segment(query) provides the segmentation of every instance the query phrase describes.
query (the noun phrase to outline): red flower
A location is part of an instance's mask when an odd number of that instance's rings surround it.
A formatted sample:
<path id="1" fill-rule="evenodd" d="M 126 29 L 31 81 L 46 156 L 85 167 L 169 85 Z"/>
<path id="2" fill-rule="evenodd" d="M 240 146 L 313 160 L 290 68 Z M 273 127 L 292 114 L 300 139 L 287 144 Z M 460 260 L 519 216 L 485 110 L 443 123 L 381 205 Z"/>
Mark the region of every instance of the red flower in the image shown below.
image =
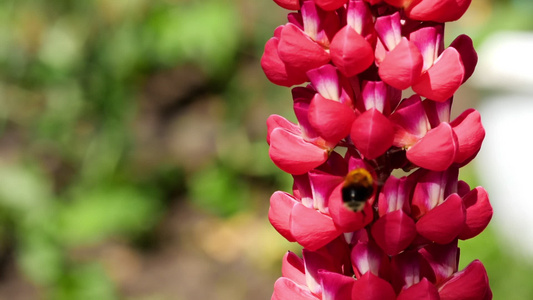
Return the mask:
<path id="1" fill-rule="evenodd" d="M 473 238 L 485 229 L 494 213 L 486 192 L 481 186 L 473 189 L 458 179 L 459 169 L 471 161 L 479 151 L 485 135 L 480 115 L 475 109 L 468 109 L 452 121 L 450 117 L 453 94 L 472 74 L 478 60 L 470 37 L 461 34 L 448 47 L 444 47 L 444 22 L 458 19 L 470 5 L 470 0 L 274 0 L 282 7 L 298 11 L 288 15 L 288 23 L 277 28 L 266 45 L 261 64 L 269 81 L 286 87 L 308 83 L 291 89 L 297 125 L 276 114 L 267 119 L 269 152 L 271 159 L 279 168 L 293 176 L 294 182 L 292 193 L 277 191 L 271 197 L 268 217 L 272 225 L 283 237 L 304 247 L 302 258 L 290 252 L 283 258 L 282 275 L 275 283 L 272 299 L 401 299 L 491 299 L 492 295 L 482 262 L 475 260 L 463 270 L 458 270 L 459 254 L 457 241 Z M 396 168 L 411 173 L 399 179 L 391 174 Z M 407 89 L 415 91 L 402 99 L 402 92 Z"/>

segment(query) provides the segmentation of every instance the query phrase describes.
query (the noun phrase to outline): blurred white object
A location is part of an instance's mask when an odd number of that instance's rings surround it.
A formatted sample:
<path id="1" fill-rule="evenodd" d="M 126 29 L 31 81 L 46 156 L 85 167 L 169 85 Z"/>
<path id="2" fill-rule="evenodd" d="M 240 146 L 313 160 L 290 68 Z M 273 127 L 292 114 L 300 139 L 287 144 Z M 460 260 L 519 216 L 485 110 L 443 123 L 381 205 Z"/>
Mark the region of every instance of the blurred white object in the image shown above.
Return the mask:
<path id="1" fill-rule="evenodd" d="M 533 52 L 533 33 L 495 33 L 478 51 L 480 60 L 473 82 L 481 88 L 491 91 L 491 95 L 483 98 L 479 108 L 487 135 L 477 159 L 477 166 L 483 185 L 488 191 L 494 210 L 494 225 L 514 244 L 508 249 L 514 249 L 529 258 L 533 258 L 533 60 L 531 56 Z"/>
<path id="2" fill-rule="evenodd" d="M 514 93 L 519 92 L 533 93 L 533 33 L 527 32 L 500 32 L 492 35 L 477 49 L 479 56 L 479 61 L 472 78 L 472 83 L 484 88 L 497 89 Z"/>

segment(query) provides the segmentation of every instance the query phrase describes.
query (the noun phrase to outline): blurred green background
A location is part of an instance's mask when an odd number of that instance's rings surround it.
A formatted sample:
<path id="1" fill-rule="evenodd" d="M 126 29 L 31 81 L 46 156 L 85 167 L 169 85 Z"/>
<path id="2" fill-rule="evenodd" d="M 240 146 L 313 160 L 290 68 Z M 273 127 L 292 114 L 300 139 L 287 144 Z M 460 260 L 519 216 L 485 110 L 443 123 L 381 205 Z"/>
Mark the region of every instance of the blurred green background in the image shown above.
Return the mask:
<path id="1" fill-rule="evenodd" d="M 269 196 L 274 190 L 290 190 L 291 179 L 269 161 L 265 122 L 268 115 L 275 113 L 292 118 L 290 90 L 272 85 L 263 75 L 259 63 L 264 44 L 278 25 L 285 23 L 286 12 L 271 1 L 177 0 L 42 0 L 14 1 L 0 1 L 0 299 L 188 299 L 269 299 L 274 281 L 280 275 L 280 260 L 286 250 L 299 248 L 286 242 L 271 228 L 267 218 Z M 485 262 L 496 299 L 533 299 L 532 269 L 514 254 L 490 226 L 481 236 L 461 244 L 461 268 L 476 257 Z M 533 29 L 528 1 L 501 1 L 475 0 L 470 10 L 461 21 L 451 24 L 449 34 L 469 33 L 478 46 L 490 32 L 502 29 Z M 479 96 L 475 89 L 465 86 L 464 97 L 474 102 Z M 477 177 L 469 168 L 461 176 L 473 186 Z"/>

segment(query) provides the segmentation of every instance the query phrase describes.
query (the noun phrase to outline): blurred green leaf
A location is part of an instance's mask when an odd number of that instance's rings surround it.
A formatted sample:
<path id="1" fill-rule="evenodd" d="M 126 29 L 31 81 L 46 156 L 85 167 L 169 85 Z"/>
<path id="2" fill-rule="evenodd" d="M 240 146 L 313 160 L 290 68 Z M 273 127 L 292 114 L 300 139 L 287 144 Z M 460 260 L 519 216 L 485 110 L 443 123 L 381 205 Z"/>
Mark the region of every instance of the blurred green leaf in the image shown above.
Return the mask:
<path id="1" fill-rule="evenodd" d="M 230 1 L 211 0 L 205 1 L 188 3 L 180 6 L 163 6 L 152 15 L 149 21 L 149 26 L 144 33 L 149 36 L 145 39 L 150 42 L 150 46 L 154 51 L 153 55 L 167 64 L 172 63 L 194 62 L 200 65 L 207 72 L 213 74 L 221 71 L 228 66 L 235 55 L 240 37 L 240 19 L 234 2 Z"/>
<path id="2" fill-rule="evenodd" d="M 227 217 L 237 212 L 245 209 L 249 207 L 249 196 L 248 186 L 243 182 L 233 173 L 227 168 L 215 166 L 203 170 L 196 173 L 190 178 L 189 183 L 191 201 L 200 208 L 221 216 Z"/>
<path id="3" fill-rule="evenodd" d="M 60 236 L 67 245 L 91 244 L 99 242 L 103 239 L 115 236 L 134 236 L 147 230 L 153 226 L 161 212 L 159 200 L 152 195 L 130 186 L 113 186 L 105 187 L 101 186 L 91 190 L 77 190 L 71 202 L 61 207 L 59 215 L 59 221 L 61 228 Z"/>
<path id="4" fill-rule="evenodd" d="M 31 231 L 24 230 L 19 236 L 19 252 L 17 257 L 24 274 L 33 280 L 33 281 L 46 286 L 53 284 L 59 279 L 62 274 L 64 265 L 64 254 L 59 245 L 43 234 L 38 229 Z"/>
<path id="5" fill-rule="evenodd" d="M 50 184 L 46 178 L 41 174 L 28 167 L 21 165 L 2 165 L 0 168 L 0 207 L 18 216 L 22 215 L 27 216 L 41 213 L 43 209 L 50 200 L 51 194 L 51 189 Z"/>
<path id="6" fill-rule="evenodd" d="M 57 287 L 52 293 L 50 299 L 57 300 L 91 300 L 95 299 L 102 300 L 110 300 L 119 299 L 116 293 L 116 291 L 111 281 L 100 264 L 94 263 L 89 264 L 82 264 L 72 268 L 69 271 L 58 283 Z"/>

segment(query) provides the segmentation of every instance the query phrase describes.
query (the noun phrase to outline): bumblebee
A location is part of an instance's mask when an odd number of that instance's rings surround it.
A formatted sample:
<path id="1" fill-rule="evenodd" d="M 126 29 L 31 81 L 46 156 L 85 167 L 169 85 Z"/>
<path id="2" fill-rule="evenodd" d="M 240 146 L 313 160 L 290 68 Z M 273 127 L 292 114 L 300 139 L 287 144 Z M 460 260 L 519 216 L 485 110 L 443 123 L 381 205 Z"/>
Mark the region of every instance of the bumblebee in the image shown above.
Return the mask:
<path id="1" fill-rule="evenodd" d="M 345 180 L 341 190 L 343 203 L 349 209 L 355 212 L 361 212 L 364 207 L 366 202 L 370 199 L 373 194 L 374 190 L 374 181 L 372 176 L 369 171 L 363 168 L 359 168 L 349 172 L 345 178 Z"/>

